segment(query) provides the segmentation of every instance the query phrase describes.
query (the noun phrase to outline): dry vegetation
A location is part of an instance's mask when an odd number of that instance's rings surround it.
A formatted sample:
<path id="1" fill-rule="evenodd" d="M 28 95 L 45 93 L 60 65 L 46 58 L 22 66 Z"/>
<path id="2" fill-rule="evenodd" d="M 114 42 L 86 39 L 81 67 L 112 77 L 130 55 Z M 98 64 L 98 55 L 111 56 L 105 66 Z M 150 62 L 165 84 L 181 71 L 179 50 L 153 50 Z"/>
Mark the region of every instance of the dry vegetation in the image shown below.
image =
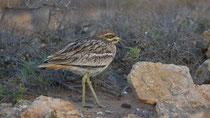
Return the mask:
<path id="1" fill-rule="evenodd" d="M 119 0 L 69 0 L 12 0 L 0 0 L 0 89 L 0 102 L 16 102 L 23 97 L 24 93 L 36 93 L 39 91 L 44 91 L 50 88 L 60 86 L 67 88 L 79 93 L 81 89 L 80 81 L 79 77 L 69 72 L 49 70 L 45 71 L 39 71 L 36 66 L 42 63 L 46 56 L 60 49 L 68 43 L 81 37 L 90 35 L 91 36 L 103 28 L 107 28 L 116 30 L 123 41 L 118 47 L 118 52 L 114 62 L 108 70 L 100 75 L 100 79 L 95 79 L 95 87 L 99 87 L 102 90 L 119 96 L 121 90 L 126 86 L 126 76 L 129 72 L 133 64 L 138 61 L 149 61 L 175 64 L 188 66 L 193 74 L 198 66 L 206 59 L 205 54 L 205 49 L 199 36 L 207 29 L 210 28 L 210 4 L 209 0 Z M 108 91 L 110 87 L 115 87 L 115 91 Z"/>

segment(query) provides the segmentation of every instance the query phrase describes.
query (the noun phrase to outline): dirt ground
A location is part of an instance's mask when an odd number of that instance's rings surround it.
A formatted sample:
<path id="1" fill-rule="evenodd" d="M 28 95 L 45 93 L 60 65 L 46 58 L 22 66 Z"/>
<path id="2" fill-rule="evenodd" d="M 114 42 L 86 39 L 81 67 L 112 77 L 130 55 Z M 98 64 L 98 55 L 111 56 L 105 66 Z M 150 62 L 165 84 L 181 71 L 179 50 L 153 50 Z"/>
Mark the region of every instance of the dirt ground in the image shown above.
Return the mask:
<path id="1" fill-rule="evenodd" d="M 157 116 L 154 106 L 149 105 L 141 103 L 134 94 L 133 92 L 127 94 L 120 97 L 118 97 L 100 92 L 96 90 L 96 94 L 97 94 L 102 104 L 106 105 L 106 108 L 98 108 L 93 97 L 92 96 L 90 91 L 87 91 L 86 96 L 86 102 L 91 105 L 94 105 L 90 108 L 83 108 L 82 105 L 81 100 L 82 96 L 69 90 L 58 87 L 57 87 L 50 90 L 45 93 L 39 93 L 46 96 L 49 96 L 55 98 L 60 98 L 69 101 L 75 105 L 76 109 L 78 109 L 81 114 L 81 117 L 84 118 L 122 118 L 128 115 L 129 114 L 135 114 L 141 118 L 156 118 Z M 26 98 L 32 101 L 37 97 L 40 95 L 33 96 L 29 95 Z M 120 106 L 123 104 L 126 104 L 125 107 Z"/>

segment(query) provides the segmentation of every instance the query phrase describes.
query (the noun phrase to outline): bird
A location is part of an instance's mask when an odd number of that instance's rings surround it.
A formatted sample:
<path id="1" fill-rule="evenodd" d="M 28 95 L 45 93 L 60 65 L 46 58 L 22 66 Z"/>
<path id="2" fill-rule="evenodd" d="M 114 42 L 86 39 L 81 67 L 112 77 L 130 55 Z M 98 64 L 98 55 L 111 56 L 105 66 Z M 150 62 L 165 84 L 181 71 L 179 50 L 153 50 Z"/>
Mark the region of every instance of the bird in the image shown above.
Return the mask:
<path id="1" fill-rule="evenodd" d="M 86 104 L 85 97 L 85 90 L 86 92 L 85 84 L 87 83 L 94 97 L 96 102 L 99 107 L 106 107 L 99 100 L 97 96 L 90 80 L 90 78 L 95 76 L 99 74 L 105 70 L 110 64 L 113 60 L 116 54 L 116 43 L 120 42 L 120 38 L 118 37 L 116 32 L 112 30 L 103 30 L 99 32 L 95 36 L 91 37 L 84 37 L 79 40 L 72 42 L 62 49 L 51 55 L 47 57 L 47 58 L 44 62 L 44 64 L 38 66 L 39 69 L 53 69 L 57 70 L 62 69 L 73 72 L 74 73 L 78 75 L 82 76 L 82 106 L 85 107 L 89 107 L 93 105 L 90 105 Z"/>

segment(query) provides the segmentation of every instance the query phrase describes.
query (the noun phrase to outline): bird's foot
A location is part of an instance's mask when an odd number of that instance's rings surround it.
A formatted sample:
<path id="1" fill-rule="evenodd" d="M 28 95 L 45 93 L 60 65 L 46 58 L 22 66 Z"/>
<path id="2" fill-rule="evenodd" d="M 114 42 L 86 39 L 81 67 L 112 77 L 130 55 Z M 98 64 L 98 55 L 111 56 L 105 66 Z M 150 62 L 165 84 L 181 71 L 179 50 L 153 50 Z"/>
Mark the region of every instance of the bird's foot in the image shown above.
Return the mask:
<path id="1" fill-rule="evenodd" d="M 107 107 L 107 106 L 100 103 L 97 103 L 98 107 L 103 108 Z"/>
<path id="2" fill-rule="evenodd" d="M 83 103 L 82 106 L 86 108 L 92 108 L 94 106 L 92 105 L 88 105 L 90 104 Z"/>

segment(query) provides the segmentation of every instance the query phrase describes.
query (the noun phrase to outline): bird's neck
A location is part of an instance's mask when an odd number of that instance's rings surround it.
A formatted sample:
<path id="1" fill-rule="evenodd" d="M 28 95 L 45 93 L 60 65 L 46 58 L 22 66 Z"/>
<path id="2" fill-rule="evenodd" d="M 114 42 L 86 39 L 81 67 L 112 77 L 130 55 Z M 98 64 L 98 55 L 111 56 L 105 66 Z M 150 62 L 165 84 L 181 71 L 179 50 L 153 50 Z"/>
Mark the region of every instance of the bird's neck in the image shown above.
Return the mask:
<path id="1" fill-rule="evenodd" d="M 106 39 L 100 38 L 98 39 L 104 42 L 109 45 L 115 45 L 115 43 L 111 41 L 107 41 Z"/>

